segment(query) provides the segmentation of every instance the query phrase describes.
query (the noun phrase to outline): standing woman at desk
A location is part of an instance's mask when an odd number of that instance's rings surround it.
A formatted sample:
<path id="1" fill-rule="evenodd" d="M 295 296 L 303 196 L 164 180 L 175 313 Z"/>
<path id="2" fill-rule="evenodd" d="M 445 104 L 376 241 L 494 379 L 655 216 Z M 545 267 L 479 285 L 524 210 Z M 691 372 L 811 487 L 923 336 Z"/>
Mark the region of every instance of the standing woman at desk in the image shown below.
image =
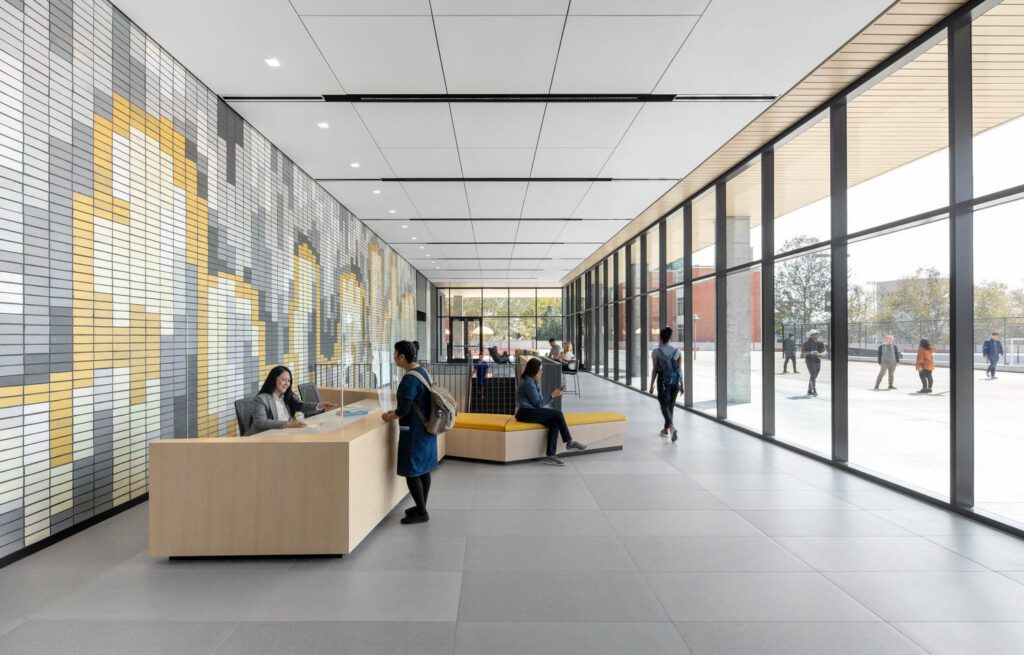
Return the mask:
<path id="1" fill-rule="evenodd" d="M 429 521 L 426 504 L 431 482 L 430 474 L 437 466 L 437 447 L 436 436 L 427 432 L 424 421 L 431 411 L 430 377 L 426 370 L 417 363 L 417 349 L 413 342 L 404 340 L 395 343 L 394 362 L 404 372 L 397 390 L 397 408 L 382 414 L 383 421 L 399 420 L 400 427 L 397 460 L 397 475 L 407 478 L 407 486 L 416 506 L 407 509 L 400 523 L 407 524 L 423 523 Z"/>
<path id="2" fill-rule="evenodd" d="M 298 411 L 308 414 L 329 409 L 334 406 L 328 402 L 310 403 L 301 401 L 292 391 L 292 375 L 290 370 L 283 366 L 275 366 L 269 373 L 253 403 L 252 421 L 248 436 L 270 429 L 305 427 L 305 422 L 294 420 L 294 416 Z"/>

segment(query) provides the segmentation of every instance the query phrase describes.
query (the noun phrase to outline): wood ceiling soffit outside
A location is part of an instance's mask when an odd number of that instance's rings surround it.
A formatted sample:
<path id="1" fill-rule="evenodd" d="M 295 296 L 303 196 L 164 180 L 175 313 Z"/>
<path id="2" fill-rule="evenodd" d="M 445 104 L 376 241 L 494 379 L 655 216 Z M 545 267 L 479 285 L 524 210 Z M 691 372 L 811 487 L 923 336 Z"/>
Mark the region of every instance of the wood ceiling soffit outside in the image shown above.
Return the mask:
<path id="1" fill-rule="evenodd" d="M 562 279 L 561 284 L 565 285 L 631 239 L 693 194 L 754 153 L 772 139 L 803 118 L 964 4 L 964 0 L 937 1 L 933 0 L 899 0 L 816 69 L 770 106 L 728 142 L 651 205 L 603 246 L 597 250 Z"/>

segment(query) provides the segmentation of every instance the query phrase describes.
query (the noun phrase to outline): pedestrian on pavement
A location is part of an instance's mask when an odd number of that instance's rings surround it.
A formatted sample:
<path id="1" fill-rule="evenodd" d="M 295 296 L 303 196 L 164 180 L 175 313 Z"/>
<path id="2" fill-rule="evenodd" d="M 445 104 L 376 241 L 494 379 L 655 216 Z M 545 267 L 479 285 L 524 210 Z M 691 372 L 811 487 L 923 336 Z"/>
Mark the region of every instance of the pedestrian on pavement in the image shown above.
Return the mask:
<path id="1" fill-rule="evenodd" d="M 933 381 L 933 371 L 935 367 L 933 356 L 936 349 L 927 338 L 922 338 L 917 349 L 916 369 L 922 382 L 922 388 L 917 393 L 932 393 Z"/>
<path id="2" fill-rule="evenodd" d="M 878 347 L 877 359 L 880 368 L 875 382 L 874 389 L 878 390 L 884 375 L 888 374 L 888 389 L 895 390 L 894 381 L 894 373 L 901 359 L 901 353 L 898 347 L 894 342 L 894 335 L 889 335 L 885 337 L 885 342 Z"/>
<path id="3" fill-rule="evenodd" d="M 794 373 L 800 373 L 797 369 L 796 348 L 795 338 L 793 333 L 790 333 L 783 341 L 784 367 L 783 374 L 788 374 L 788 362 L 792 361 L 794 369 Z"/>
<path id="4" fill-rule="evenodd" d="M 986 373 L 986 378 L 996 379 L 996 367 L 999 361 L 1000 356 L 1003 356 L 1004 352 L 1003 346 L 998 332 L 993 332 L 990 337 L 983 344 L 983 356 L 988 360 L 988 366 Z"/>
<path id="5" fill-rule="evenodd" d="M 659 331 L 660 345 L 652 351 L 652 369 L 656 378 L 659 403 L 664 420 L 664 428 L 660 433 L 661 438 L 671 435 L 671 439 L 674 443 L 678 437 L 678 430 L 674 427 L 673 416 L 675 403 L 682 387 L 681 354 L 679 350 L 670 344 L 673 332 L 672 327 L 664 327 Z"/>
<path id="6" fill-rule="evenodd" d="M 807 396 L 817 396 L 816 384 L 816 380 L 821 368 L 821 355 L 825 350 L 825 344 L 818 339 L 819 333 L 817 329 L 812 329 L 809 333 L 807 341 L 803 343 L 801 350 L 801 354 L 804 358 L 806 367 L 809 373 L 809 382 Z"/>

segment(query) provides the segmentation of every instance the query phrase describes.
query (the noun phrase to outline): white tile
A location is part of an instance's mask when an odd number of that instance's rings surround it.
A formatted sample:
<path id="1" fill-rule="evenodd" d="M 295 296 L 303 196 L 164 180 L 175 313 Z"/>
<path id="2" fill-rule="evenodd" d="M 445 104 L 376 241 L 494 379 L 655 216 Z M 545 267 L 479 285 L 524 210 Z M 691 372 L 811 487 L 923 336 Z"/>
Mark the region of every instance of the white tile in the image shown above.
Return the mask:
<path id="1" fill-rule="evenodd" d="M 537 177 L 560 178 L 585 178 L 597 176 L 612 152 L 612 148 L 550 148 L 545 147 L 537 149 L 531 176 Z"/>
<path id="2" fill-rule="evenodd" d="M 543 147 L 594 147 L 615 148 L 643 105 L 639 103 L 601 103 L 589 104 L 553 103 L 548 105 L 545 115 L 539 145 Z"/>
<path id="3" fill-rule="evenodd" d="M 519 218 L 525 196 L 527 182 L 473 182 L 466 184 L 466 190 L 469 201 L 471 215 L 475 218 Z"/>
<path id="4" fill-rule="evenodd" d="M 754 622 L 731 621 L 727 622 L 693 622 L 676 624 L 693 653 L 757 653 L 761 655 L 861 655 L 868 652 L 874 655 L 923 655 L 924 651 L 890 625 L 878 622 Z"/>
<path id="5" fill-rule="evenodd" d="M 456 148 L 455 135 L 447 105 L 436 103 L 360 103 L 355 106 L 378 146 L 382 148 Z"/>
<path id="6" fill-rule="evenodd" d="M 397 177 L 431 178 L 433 177 L 458 178 L 463 176 L 457 149 L 452 148 L 382 148 L 383 153 Z"/>
<path id="7" fill-rule="evenodd" d="M 573 212 L 591 185 L 591 182 L 529 182 L 522 213 L 522 218 L 563 218 L 571 216 Z"/>
<path id="8" fill-rule="evenodd" d="M 515 177 L 522 178 L 529 177 L 533 162 L 535 149 L 531 148 L 460 148 L 460 157 L 463 171 L 466 178 L 497 177 Z"/>
<path id="9" fill-rule="evenodd" d="M 451 114 L 460 148 L 534 148 L 537 144 L 542 119 L 546 105 L 539 103 L 451 103 Z"/>

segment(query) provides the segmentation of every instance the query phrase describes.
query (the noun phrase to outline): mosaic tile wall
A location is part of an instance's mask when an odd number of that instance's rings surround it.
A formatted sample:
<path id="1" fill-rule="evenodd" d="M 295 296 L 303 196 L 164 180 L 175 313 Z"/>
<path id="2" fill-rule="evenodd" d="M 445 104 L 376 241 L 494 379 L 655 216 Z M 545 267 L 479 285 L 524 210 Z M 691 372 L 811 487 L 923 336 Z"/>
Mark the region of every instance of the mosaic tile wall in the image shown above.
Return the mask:
<path id="1" fill-rule="evenodd" d="M 237 435 L 232 401 L 255 391 L 269 367 L 281 362 L 293 368 L 296 381 L 359 385 L 386 384 L 391 343 L 415 335 L 415 271 L 106 0 L 0 0 L 0 558 L 147 491 L 147 440 L 161 437 Z"/>

